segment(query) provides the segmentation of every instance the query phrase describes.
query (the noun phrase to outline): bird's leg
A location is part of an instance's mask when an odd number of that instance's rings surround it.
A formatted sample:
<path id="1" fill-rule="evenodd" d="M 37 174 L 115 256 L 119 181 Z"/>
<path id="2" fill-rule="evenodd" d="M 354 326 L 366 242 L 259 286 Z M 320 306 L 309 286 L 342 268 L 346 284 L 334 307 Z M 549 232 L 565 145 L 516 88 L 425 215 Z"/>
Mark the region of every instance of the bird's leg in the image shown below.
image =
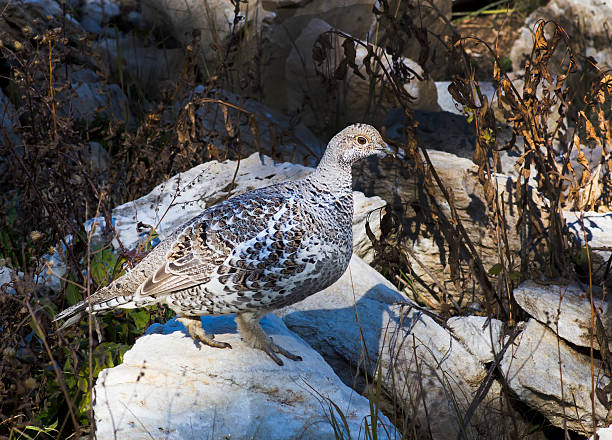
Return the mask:
<path id="1" fill-rule="evenodd" d="M 200 317 L 186 317 L 184 316 L 177 318 L 177 321 L 183 324 L 187 329 L 189 333 L 194 340 L 199 340 L 205 344 L 212 347 L 221 348 L 232 348 L 229 343 L 216 341 L 213 339 L 215 335 L 208 335 L 202 327 Z"/>
<path id="2" fill-rule="evenodd" d="M 259 322 L 262 315 L 255 313 L 241 313 L 236 315 L 236 322 L 240 332 L 246 342 L 252 346 L 265 352 L 281 367 L 284 363 L 275 353 L 281 354 L 289 359 L 296 361 L 302 361 L 301 357 L 293 354 L 284 349 L 273 342 L 272 338 L 268 337 L 262 328 Z"/>

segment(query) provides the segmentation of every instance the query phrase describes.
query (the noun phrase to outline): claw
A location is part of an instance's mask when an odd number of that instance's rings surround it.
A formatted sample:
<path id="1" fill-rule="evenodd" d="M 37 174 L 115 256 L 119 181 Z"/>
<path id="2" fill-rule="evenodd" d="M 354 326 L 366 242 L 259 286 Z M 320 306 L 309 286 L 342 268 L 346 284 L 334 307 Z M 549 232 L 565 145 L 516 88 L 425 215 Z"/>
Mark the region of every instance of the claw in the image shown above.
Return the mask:
<path id="1" fill-rule="evenodd" d="M 187 329 L 190 335 L 194 340 L 198 340 L 202 342 L 206 345 L 217 348 L 227 348 L 231 349 L 232 347 L 229 343 L 217 341 L 214 340 L 214 335 L 207 335 L 203 328 L 202 328 L 200 319 L 194 319 L 185 317 L 177 318 L 177 321 L 183 324 Z"/>

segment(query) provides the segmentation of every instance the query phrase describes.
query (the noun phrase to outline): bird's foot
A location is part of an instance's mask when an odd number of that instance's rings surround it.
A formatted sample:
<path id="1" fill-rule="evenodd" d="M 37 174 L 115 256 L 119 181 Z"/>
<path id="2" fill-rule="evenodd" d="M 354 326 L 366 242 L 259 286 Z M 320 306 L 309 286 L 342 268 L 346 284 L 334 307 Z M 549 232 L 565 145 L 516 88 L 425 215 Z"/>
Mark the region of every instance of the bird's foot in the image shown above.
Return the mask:
<path id="1" fill-rule="evenodd" d="M 208 335 L 204 330 L 201 325 L 201 321 L 198 317 L 197 319 L 185 317 L 181 317 L 176 320 L 183 324 L 187 329 L 190 335 L 194 340 L 198 340 L 209 346 L 217 348 L 233 348 L 229 343 L 217 341 L 214 340 L 214 335 Z"/>
<path id="2" fill-rule="evenodd" d="M 285 365 L 277 353 L 295 361 L 299 361 L 303 360 L 300 356 L 293 354 L 273 342 L 273 340 L 265 334 L 259 323 L 261 315 L 253 313 L 242 313 L 236 315 L 236 321 L 241 334 L 246 342 L 255 348 L 263 351 L 280 366 Z"/>
<path id="3" fill-rule="evenodd" d="M 272 338 L 268 338 L 270 339 L 262 346 L 255 347 L 264 351 L 280 366 L 284 365 L 283 361 L 278 357 L 276 353 L 278 353 L 294 361 L 302 361 L 301 356 L 292 353 L 286 350 L 273 342 Z"/>

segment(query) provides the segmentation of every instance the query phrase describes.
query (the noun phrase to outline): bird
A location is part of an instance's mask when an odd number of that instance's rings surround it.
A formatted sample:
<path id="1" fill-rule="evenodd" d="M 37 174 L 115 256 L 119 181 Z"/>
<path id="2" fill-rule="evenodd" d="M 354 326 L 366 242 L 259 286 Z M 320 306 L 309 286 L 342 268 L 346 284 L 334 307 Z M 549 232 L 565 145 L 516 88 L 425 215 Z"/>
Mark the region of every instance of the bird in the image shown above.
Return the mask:
<path id="1" fill-rule="evenodd" d="M 316 169 L 303 179 L 286 181 L 240 194 L 208 208 L 179 227 L 150 251 L 141 261 L 123 275 L 82 301 L 56 315 L 54 321 L 66 319 L 60 330 L 78 322 L 85 313 L 99 314 L 119 308 L 140 308 L 162 303 L 174 311 L 193 339 L 216 348 L 231 348 L 230 344 L 216 340 L 202 329 L 200 316 L 236 314 L 235 320 L 242 339 L 255 349 L 262 350 L 280 366 L 284 364 L 279 355 L 298 362 L 301 358 L 276 344 L 266 335 L 259 322 L 264 315 L 272 311 L 298 302 L 332 285 L 347 269 L 352 254 L 353 240 L 352 228 L 353 202 L 351 165 L 359 160 L 374 155 L 385 155 L 390 149 L 378 131 L 370 125 L 359 123 L 344 128 L 330 140 Z"/>

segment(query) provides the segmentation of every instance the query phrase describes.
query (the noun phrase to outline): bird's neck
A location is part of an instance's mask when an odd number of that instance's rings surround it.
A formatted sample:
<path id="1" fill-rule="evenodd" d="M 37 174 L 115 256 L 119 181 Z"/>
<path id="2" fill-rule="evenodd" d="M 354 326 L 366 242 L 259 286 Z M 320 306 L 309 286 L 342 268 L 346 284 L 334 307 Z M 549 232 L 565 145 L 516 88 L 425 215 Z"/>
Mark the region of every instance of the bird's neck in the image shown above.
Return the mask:
<path id="1" fill-rule="evenodd" d="M 316 169 L 307 179 L 315 186 L 328 191 L 341 193 L 352 192 L 352 184 L 351 165 L 339 161 L 328 148 Z"/>

